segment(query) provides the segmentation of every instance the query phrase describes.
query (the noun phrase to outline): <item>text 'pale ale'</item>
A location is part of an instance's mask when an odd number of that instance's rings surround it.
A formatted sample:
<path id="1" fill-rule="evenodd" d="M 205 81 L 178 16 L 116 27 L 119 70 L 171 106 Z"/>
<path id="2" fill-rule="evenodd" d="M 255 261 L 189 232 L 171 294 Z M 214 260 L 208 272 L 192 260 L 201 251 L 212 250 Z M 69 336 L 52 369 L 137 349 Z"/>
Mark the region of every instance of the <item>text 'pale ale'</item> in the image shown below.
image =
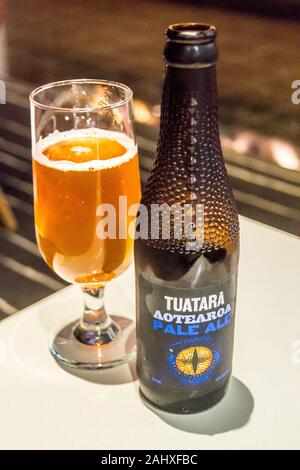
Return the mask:
<path id="1" fill-rule="evenodd" d="M 172 25 L 168 28 L 165 51 L 166 71 L 162 95 L 160 136 L 153 166 L 142 196 L 142 204 L 149 209 L 154 205 L 164 206 L 155 220 L 149 220 L 149 227 L 158 224 L 160 229 L 158 236 L 152 237 L 149 229 L 148 237 L 138 237 L 135 243 L 136 283 L 137 291 L 137 339 L 138 349 L 137 368 L 141 392 L 144 398 L 161 409 L 177 413 L 187 413 L 199 411 L 214 405 L 221 399 L 226 391 L 232 368 L 237 276 L 239 249 L 239 226 L 237 210 L 227 175 L 221 149 L 218 127 L 216 73 L 217 50 L 216 45 L 216 30 L 213 26 L 192 23 Z M 163 212 L 174 204 L 187 209 L 192 218 L 191 225 L 194 237 L 178 236 L 171 230 L 169 237 L 165 237 Z M 181 221 L 181 213 L 177 211 L 171 220 L 171 229 L 176 217 Z M 194 219 L 198 208 L 202 209 L 202 219 Z"/>

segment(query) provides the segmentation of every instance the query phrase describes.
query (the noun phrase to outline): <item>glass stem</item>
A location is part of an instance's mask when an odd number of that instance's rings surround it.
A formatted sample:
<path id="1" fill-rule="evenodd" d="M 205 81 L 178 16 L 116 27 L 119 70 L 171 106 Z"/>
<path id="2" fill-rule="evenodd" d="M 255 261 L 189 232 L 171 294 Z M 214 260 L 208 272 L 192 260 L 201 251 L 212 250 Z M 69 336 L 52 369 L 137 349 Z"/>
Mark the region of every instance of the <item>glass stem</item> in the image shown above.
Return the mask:
<path id="1" fill-rule="evenodd" d="M 84 298 L 84 313 L 82 318 L 75 328 L 74 331 L 74 335 L 76 339 L 83 343 L 92 345 L 97 344 L 105 344 L 114 340 L 119 335 L 119 329 L 106 312 L 104 305 L 104 287 L 96 288 L 91 288 L 83 287 L 82 290 Z"/>

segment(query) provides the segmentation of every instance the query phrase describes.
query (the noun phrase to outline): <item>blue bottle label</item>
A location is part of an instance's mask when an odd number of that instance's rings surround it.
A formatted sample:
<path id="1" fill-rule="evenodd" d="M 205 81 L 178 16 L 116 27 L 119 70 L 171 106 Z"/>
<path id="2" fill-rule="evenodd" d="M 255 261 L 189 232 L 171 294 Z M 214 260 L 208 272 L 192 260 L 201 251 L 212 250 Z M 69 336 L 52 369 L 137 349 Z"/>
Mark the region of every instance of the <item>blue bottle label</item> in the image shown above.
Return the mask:
<path id="1" fill-rule="evenodd" d="M 199 288 L 181 288 L 159 285 L 147 279 L 141 274 L 138 278 L 138 294 L 139 316 L 137 324 L 138 334 L 138 369 L 143 368 L 143 375 L 149 383 L 172 390 L 186 390 L 187 386 L 191 392 L 194 387 L 199 393 L 199 387 L 203 388 L 203 394 L 209 393 L 228 379 L 231 373 L 234 335 L 235 304 L 236 294 L 236 275 L 219 282 Z"/>

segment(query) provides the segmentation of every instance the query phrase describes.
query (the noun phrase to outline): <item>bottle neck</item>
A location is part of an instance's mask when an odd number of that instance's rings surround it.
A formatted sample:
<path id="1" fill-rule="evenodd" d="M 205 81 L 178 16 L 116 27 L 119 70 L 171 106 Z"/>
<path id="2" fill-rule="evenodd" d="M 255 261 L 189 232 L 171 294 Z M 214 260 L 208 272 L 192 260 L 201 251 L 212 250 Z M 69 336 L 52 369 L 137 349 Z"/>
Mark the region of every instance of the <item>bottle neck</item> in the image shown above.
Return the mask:
<path id="1" fill-rule="evenodd" d="M 183 155 L 189 158 L 195 158 L 200 157 L 203 152 L 213 153 L 222 157 L 222 153 L 220 144 L 218 124 L 218 103 L 216 73 L 216 66 L 213 65 L 201 68 L 184 68 L 167 65 L 162 95 L 160 136 L 159 143 L 159 154 L 164 153 L 170 146 L 171 141 L 174 152 L 173 151 L 174 158 Z"/>
<path id="2" fill-rule="evenodd" d="M 165 82 L 174 88 L 182 90 L 184 92 L 202 92 L 202 91 L 207 93 L 216 92 L 216 65 L 212 63 L 212 65 L 200 67 L 186 67 L 182 66 L 180 67 L 170 65 L 166 65 Z"/>

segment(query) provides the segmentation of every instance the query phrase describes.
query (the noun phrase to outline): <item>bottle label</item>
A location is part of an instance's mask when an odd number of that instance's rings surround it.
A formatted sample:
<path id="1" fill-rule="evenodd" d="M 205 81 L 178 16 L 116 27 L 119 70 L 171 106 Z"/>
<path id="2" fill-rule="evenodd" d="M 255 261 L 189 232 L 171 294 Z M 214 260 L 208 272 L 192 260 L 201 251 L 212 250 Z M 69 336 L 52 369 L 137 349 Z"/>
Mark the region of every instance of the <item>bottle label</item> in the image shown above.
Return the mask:
<path id="1" fill-rule="evenodd" d="M 138 329 L 138 367 L 146 380 L 160 387 L 176 390 L 197 389 L 202 388 L 205 395 L 228 379 L 231 373 L 234 332 L 236 286 L 236 274 L 226 280 L 199 288 L 181 288 L 161 286 L 146 279 L 143 275 L 139 275 L 138 280 L 139 310 Z"/>

